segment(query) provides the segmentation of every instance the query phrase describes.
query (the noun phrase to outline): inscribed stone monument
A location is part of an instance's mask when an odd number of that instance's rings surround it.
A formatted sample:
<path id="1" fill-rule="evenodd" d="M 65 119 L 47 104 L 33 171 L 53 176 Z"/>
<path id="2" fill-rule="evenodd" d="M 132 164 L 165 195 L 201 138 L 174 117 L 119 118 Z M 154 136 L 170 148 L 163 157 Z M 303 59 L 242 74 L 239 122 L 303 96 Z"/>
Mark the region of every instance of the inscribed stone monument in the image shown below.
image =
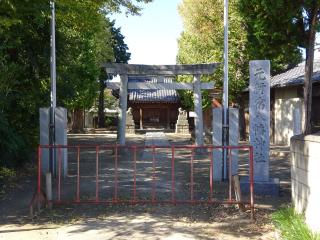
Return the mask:
<path id="1" fill-rule="evenodd" d="M 270 140 L 269 136 L 270 116 L 270 61 L 264 60 L 258 60 L 256 61 L 250 61 L 250 83 L 249 88 L 250 98 L 249 103 L 250 125 L 250 143 L 253 147 L 254 163 L 254 181 L 269 181 L 269 144 Z"/>

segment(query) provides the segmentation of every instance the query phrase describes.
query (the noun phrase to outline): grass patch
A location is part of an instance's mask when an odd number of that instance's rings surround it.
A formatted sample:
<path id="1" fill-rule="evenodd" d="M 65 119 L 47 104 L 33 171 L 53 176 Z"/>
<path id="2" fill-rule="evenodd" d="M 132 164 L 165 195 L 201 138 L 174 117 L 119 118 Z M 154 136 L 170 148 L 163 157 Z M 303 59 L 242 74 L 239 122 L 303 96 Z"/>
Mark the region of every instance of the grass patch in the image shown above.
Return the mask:
<path id="1" fill-rule="evenodd" d="M 285 207 L 287 208 L 283 208 L 272 214 L 272 220 L 274 224 L 276 227 L 280 232 L 281 239 L 286 240 L 320 240 L 320 236 L 319 234 L 315 234 L 309 229 L 305 223 L 304 218 L 302 215 L 298 214 L 297 215 L 292 207 Z"/>

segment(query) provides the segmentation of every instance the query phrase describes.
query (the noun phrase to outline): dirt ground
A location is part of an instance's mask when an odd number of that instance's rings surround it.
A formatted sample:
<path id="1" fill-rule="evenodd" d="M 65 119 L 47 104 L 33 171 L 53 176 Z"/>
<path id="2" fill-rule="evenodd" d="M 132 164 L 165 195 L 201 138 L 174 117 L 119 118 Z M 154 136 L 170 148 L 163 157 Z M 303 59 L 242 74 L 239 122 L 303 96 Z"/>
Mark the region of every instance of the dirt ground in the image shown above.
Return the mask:
<path id="1" fill-rule="evenodd" d="M 0 239 L 75 239 L 79 240 L 86 239 L 217 239 L 274 239 L 275 235 L 273 227 L 270 221 L 270 214 L 283 204 L 288 204 L 290 200 L 290 168 L 288 156 L 288 147 L 271 146 L 270 176 L 280 178 L 280 194 L 279 198 L 269 197 L 256 197 L 256 203 L 255 221 L 250 220 L 249 212 L 241 213 L 236 207 L 219 205 L 210 206 L 170 205 L 133 206 L 121 205 L 112 206 L 106 205 L 64 205 L 54 206 L 52 210 L 44 209 L 30 219 L 28 205 L 36 188 L 36 178 L 35 169 L 28 170 L 15 184 L 14 188 L 0 199 Z M 115 143 L 116 134 L 102 134 L 100 135 L 70 135 L 68 139 L 70 144 L 108 144 Z M 190 143 L 189 139 L 167 133 L 167 137 L 172 144 L 186 144 Z M 128 144 L 144 145 L 145 136 L 142 134 L 128 136 Z"/>

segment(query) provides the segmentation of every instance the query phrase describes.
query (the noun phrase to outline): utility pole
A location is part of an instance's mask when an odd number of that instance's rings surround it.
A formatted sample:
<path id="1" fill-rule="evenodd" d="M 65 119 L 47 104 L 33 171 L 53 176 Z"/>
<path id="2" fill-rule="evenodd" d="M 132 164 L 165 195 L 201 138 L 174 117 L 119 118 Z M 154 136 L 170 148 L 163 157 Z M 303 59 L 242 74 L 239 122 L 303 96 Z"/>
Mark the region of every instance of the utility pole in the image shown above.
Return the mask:
<path id="1" fill-rule="evenodd" d="M 222 128 L 223 134 L 223 146 L 228 146 L 229 144 L 229 120 L 228 115 L 229 117 L 228 111 L 229 113 L 228 104 L 228 0 L 224 0 L 224 71 L 223 92 L 223 130 Z M 223 151 L 223 159 L 222 176 L 223 180 L 227 180 L 227 167 L 228 149 L 224 148 Z M 231 181 L 231 179 L 228 180 Z"/>
<path id="2" fill-rule="evenodd" d="M 50 93 L 50 114 L 49 139 L 50 145 L 55 145 L 55 119 L 56 97 L 56 52 L 55 31 L 55 2 L 54 0 L 50 0 L 51 16 L 50 30 L 51 34 L 51 38 L 50 71 L 51 86 Z M 54 162 L 55 158 L 55 150 L 54 148 L 50 148 L 50 172 L 53 173 L 55 172 L 55 166 Z"/>

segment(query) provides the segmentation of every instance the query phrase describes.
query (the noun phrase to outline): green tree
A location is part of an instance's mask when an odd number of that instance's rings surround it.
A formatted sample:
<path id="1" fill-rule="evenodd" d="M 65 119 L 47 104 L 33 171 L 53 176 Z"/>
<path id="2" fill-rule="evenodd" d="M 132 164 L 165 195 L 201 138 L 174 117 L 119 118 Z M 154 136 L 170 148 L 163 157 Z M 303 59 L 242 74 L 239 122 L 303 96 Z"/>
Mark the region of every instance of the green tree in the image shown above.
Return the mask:
<path id="1" fill-rule="evenodd" d="M 111 61 L 110 59 L 109 62 L 123 63 L 127 63 L 130 59 L 131 53 L 127 51 L 129 50 L 127 45 L 124 41 L 125 37 L 121 34 L 121 28 L 116 28 L 115 25 L 115 21 L 111 21 L 111 23 L 108 19 L 108 25 L 110 26 L 111 34 L 111 39 L 110 44 L 112 48 L 114 57 Z M 101 128 L 105 127 L 105 116 L 104 112 L 105 104 L 105 97 L 106 79 L 110 77 L 110 76 L 105 77 L 103 73 L 101 78 L 100 76 L 99 85 L 99 94 L 98 115 L 98 126 Z"/>
<path id="2" fill-rule="evenodd" d="M 219 62 L 223 62 L 223 1 L 207 0 L 191 1 L 193 0 L 183 0 L 179 7 L 179 12 L 182 17 L 184 25 L 184 30 L 178 41 L 179 50 L 177 57 L 177 61 L 182 64 Z M 245 47 L 246 41 L 246 33 L 242 18 L 239 14 L 236 6 L 237 0 L 231 0 L 229 11 L 229 43 L 230 47 L 229 52 L 229 68 L 230 76 L 229 81 L 230 95 L 231 101 L 236 101 L 238 93 L 245 87 L 247 76 L 247 52 Z M 213 76 L 203 77 L 204 81 L 212 80 L 216 83 L 216 87 L 222 87 L 222 68 L 220 67 Z M 192 104 L 192 92 L 182 92 L 181 94 L 184 103 L 190 107 Z M 204 91 L 204 106 L 210 106 L 209 94 Z M 182 81 L 189 81 L 192 79 L 184 77 L 179 79 Z"/>
<path id="3" fill-rule="evenodd" d="M 229 0 L 229 75 L 230 101 L 240 101 L 236 98 L 242 90 L 247 86 L 249 77 L 248 66 L 251 59 L 269 59 L 271 62 L 273 74 L 278 73 L 287 68 L 290 64 L 294 65 L 301 61 L 301 54 L 298 48 L 298 42 L 297 37 L 292 33 L 296 30 L 292 24 L 294 14 L 291 12 L 295 10 L 294 1 L 286 0 L 273 1 L 271 0 L 262 1 L 254 0 Z M 179 10 L 184 22 L 185 29 L 179 40 L 179 46 L 178 61 L 182 63 L 211 62 L 223 62 L 223 1 L 205 0 L 194 1 L 190 0 L 184 0 L 180 6 Z M 216 82 L 216 86 L 222 86 L 222 68 L 220 68 L 215 76 L 210 77 Z"/>
<path id="4" fill-rule="evenodd" d="M 49 106 L 50 76 L 49 62 L 50 58 L 50 5 L 48 0 L 0 0 L 0 7 L 0 135 L 0 165 L 15 165 L 24 161 L 27 155 L 38 141 L 39 107 Z M 100 63 L 114 59 L 112 48 L 109 43 L 112 35 L 105 19 L 105 15 L 114 11 L 118 11 L 123 7 L 129 13 L 137 13 L 144 3 L 150 0 L 56 0 L 57 26 L 56 32 L 57 40 L 57 84 L 58 104 L 75 110 L 90 106 L 96 95 L 98 88 L 98 79 L 100 72 Z"/>
<path id="5" fill-rule="evenodd" d="M 260 51 L 259 58 L 264 52 L 271 53 L 279 51 L 279 58 L 276 59 L 277 64 L 283 67 L 288 63 L 297 64 L 300 60 L 297 48 L 298 46 L 306 49 L 305 79 L 304 82 L 304 118 L 305 116 L 303 131 L 306 135 L 312 132 L 311 117 L 312 95 L 312 81 L 315 41 L 315 35 L 319 30 L 320 0 L 310 0 L 300 1 L 280 0 L 276 1 L 268 0 L 240 0 L 240 8 L 246 20 L 248 28 L 248 45 L 251 51 Z M 281 46 L 280 50 L 277 46 Z"/>

